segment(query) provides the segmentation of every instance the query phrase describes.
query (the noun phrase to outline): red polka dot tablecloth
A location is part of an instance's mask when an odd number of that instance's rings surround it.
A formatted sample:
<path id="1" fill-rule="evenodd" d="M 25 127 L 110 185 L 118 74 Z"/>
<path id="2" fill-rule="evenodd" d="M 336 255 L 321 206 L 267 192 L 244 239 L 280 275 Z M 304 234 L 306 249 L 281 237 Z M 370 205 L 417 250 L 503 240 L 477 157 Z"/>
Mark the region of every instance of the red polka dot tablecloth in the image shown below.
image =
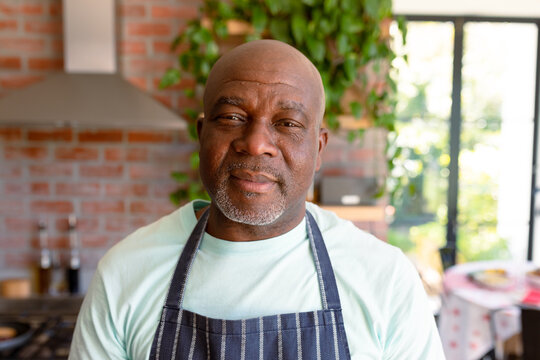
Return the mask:
<path id="1" fill-rule="evenodd" d="M 539 292 L 526 281 L 525 273 L 537 267 L 533 263 L 527 262 L 493 261 L 484 261 L 457 265 L 448 269 L 445 273 L 443 281 L 444 291 L 439 320 L 439 331 L 447 360 L 478 360 L 498 344 L 521 331 L 520 318 L 520 311 L 517 305 L 532 292 Z M 503 288 L 493 288 L 482 286 L 470 278 L 469 274 L 488 269 L 504 269 L 512 281 Z"/>

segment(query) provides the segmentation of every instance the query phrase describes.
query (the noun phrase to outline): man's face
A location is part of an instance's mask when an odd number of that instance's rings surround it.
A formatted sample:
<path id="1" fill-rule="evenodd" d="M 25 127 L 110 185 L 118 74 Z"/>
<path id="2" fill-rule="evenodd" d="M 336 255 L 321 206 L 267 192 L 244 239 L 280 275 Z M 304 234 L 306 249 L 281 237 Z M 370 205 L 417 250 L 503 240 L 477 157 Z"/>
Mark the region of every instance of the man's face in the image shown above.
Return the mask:
<path id="1" fill-rule="evenodd" d="M 253 225 L 266 225 L 274 223 L 282 217 L 303 211 L 306 194 L 312 182 L 313 175 L 320 165 L 320 154 L 327 142 L 327 132 L 319 128 L 320 98 L 310 85 L 310 81 L 303 81 L 302 76 L 287 70 L 277 72 L 275 67 L 252 68 L 248 67 L 235 67 L 213 82 L 211 87 L 207 88 L 205 96 L 205 118 L 198 123 L 200 142 L 200 169 L 202 180 L 214 203 L 225 216 L 233 221 Z"/>

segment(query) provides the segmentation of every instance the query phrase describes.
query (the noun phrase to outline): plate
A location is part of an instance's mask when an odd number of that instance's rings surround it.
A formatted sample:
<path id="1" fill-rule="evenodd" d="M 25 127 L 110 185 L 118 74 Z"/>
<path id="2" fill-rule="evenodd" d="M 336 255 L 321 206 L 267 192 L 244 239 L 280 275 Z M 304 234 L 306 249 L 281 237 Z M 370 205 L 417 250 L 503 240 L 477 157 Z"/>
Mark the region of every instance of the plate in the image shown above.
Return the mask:
<path id="1" fill-rule="evenodd" d="M 500 290 L 504 290 L 509 288 L 514 285 L 514 279 L 509 275 L 507 271 L 503 269 L 496 268 L 494 269 L 488 269 L 471 273 L 468 276 L 475 282 L 482 286 L 493 289 Z"/>
<path id="2" fill-rule="evenodd" d="M 0 327 L 13 329 L 15 331 L 15 335 L 8 339 L 0 340 L 0 351 L 12 349 L 18 347 L 22 345 L 29 340 L 33 332 L 28 324 L 20 322 L 8 322 L 0 321 Z"/>
<path id="3" fill-rule="evenodd" d="M 527 272 L 526 274 L 526 278 L 529 284 L 534 287 L 539 288 L 540 288 L 540 269 L 535 269 L 535 270 Z"/>

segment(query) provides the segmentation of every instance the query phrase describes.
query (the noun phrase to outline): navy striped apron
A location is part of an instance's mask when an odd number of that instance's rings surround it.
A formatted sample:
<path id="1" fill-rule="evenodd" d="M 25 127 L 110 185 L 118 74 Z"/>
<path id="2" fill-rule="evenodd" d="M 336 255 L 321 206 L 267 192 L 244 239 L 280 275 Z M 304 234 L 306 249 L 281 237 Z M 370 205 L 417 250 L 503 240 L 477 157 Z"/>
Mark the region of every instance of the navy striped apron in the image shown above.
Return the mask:
<path id="1" fill-rule="evenodd" d="M 151 348 L 150 359 L 213 360 L 288 360 L 296 359 L 311 360 L 331 360 L 350 359 L 339 297 L 334 274 L 321 233 L 312 215 L 306 211 L 306 226 L 316 268 L 322 300 L 323 310 L 273 315 L 240 320 L 225 320 L 209 318 L 181 308 L 187 277 L 205 230 L 209 212 L 207 210 L 201 217 L 186 244 L 176 267 Z"/>

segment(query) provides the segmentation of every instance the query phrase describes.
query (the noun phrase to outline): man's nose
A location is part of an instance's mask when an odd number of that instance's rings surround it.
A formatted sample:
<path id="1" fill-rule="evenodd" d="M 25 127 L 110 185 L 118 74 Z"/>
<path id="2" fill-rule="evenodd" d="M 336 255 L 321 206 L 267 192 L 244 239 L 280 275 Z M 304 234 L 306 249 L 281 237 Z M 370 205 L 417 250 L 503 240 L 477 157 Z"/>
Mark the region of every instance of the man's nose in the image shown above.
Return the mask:
<path id="1" fill-rule="evenodd" d="M 244 128 L 241 134 L 233 143 L 234 150 L 240 153 L 253 156 L 265 155 L 272 156 L 276 156 L 278 152 L 278 149 L 273 138 L 271 129 L 269 129 L 267 125 L 257 122 L 253 122 Z"/>

